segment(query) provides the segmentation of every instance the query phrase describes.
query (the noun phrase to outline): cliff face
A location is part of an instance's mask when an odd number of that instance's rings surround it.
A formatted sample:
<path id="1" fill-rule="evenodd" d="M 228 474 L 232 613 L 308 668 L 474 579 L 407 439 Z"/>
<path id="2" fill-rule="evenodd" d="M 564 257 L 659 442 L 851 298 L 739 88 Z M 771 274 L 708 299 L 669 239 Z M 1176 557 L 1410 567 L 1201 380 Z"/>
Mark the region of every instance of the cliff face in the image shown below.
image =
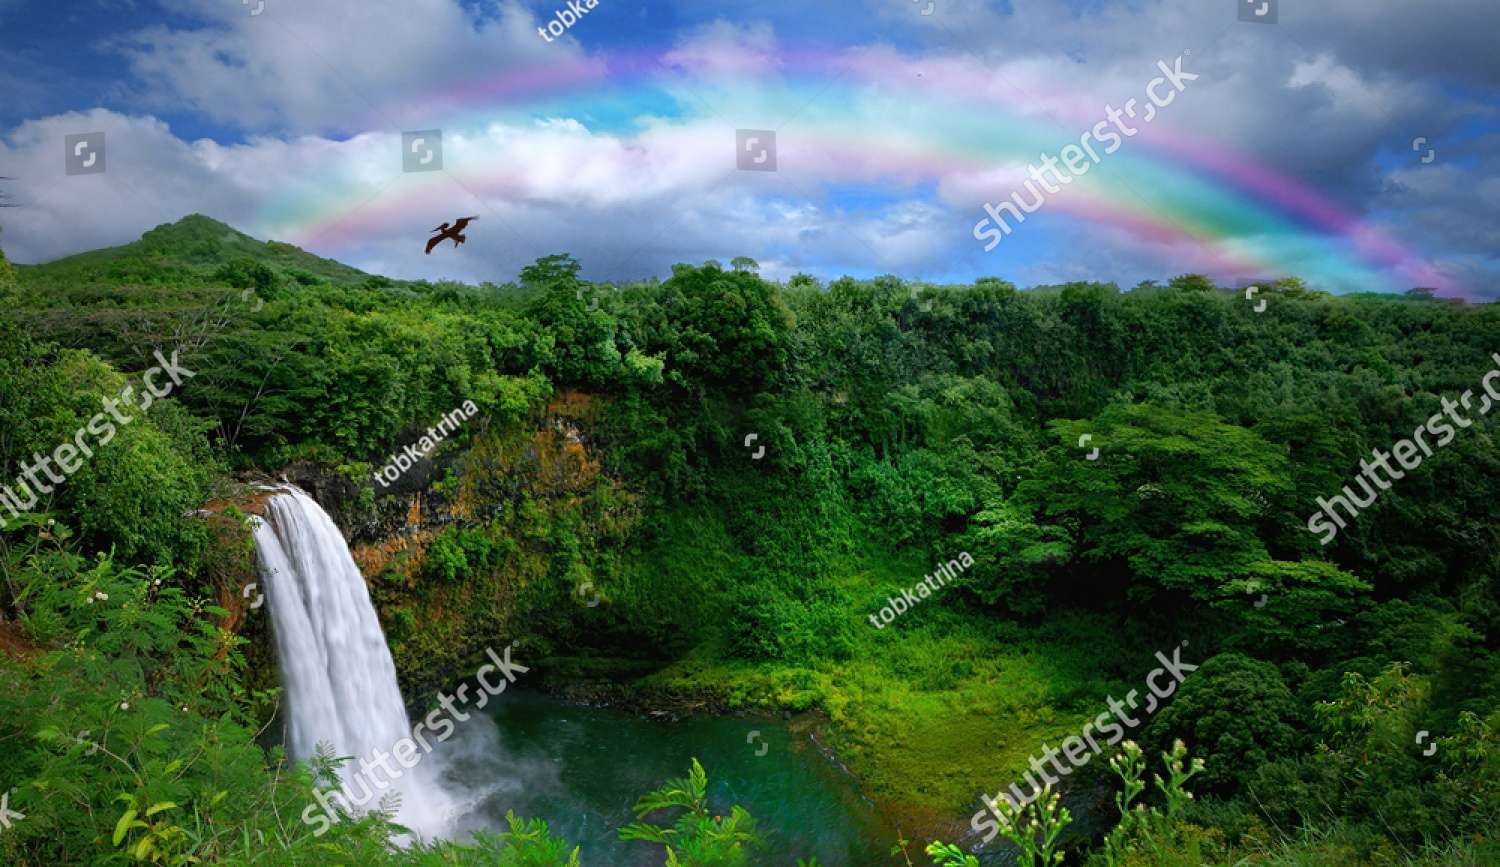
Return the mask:
<path id="1" fill-rule="evenodd" d="M 603 471 L 601 458 L 589 441 L 598 405 L 592 396 L 577 391 L 560 393 L 524 429 L 502 432 L 489 429 L 478 418 L 471 434 L 417 462 L 385 487 L 368 475 L 308 462 L 286 466 L 275 481 L 293 482 L 316 498 L 339 526 L 366 581 L 407 691 L 424 691 L 444 680 L 484 647 L 516 642 L 541 652 L 556 640 L 527 612 L 561 610 L 562 604 L 575 604 L 604 556 L 600 549 L 623 544 L 640 517 L 639 498 Z M 259 673 L 266 661 L 265 620 L 249 606 L 258 591 L 252 548 L 240 529 L 247 557 L 225 555 L 218 603 L 231 613 L 224 625 L 251 638 L 257 646 L 248 651 L 259 687 L 274 684 Z M 250 483 L 273 483 L 271 479 L 247 478 L 243 496 L 204 507 L 213 520 L 240 527 L 236 514 L 260 514 L 268 493 L 248 487 Z"/>

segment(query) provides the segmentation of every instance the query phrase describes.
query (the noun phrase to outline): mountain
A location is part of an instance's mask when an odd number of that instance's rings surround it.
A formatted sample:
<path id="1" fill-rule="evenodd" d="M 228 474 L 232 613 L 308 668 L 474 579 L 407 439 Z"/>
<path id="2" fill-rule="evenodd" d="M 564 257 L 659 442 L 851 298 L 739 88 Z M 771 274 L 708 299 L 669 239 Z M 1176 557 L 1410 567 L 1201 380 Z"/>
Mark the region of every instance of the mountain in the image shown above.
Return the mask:
<path id="1" fill-rule="evenodd" d="M 305 285 L 323 282 L 349 284 L 365 282 L 370 275 L 333 260 L 321 258 L 292 245 L 275 241 L 260 241 L 225 224 L 201 214 L 192 214 L 174 223 L 161 225 L 146 232 L 138 241 L 116 247 L 95 250 L 24 268 L 28 283 L 74 285 L 105 282 L 115 285 L 137 283 L 150 285 L 200 283 L 215 276 L 227 266 L 245 273 L 257 264 Z M 232 273 L 225 271 L 218 278 L 237 284 Z"/>
<path id="2" fill-rule="evenodd" d="M 151 365 L 151 349 L 181 341 L 183 334 L 198 333 L 232 311 L 257 309 L 260 304 L 303 292 L 319 296 L 333 289 L 365 285 L 390 286 L 394 283 L 278 241 L 263 242 L 209 217 L 197 214 L 149 230 L 137 241 L 117 247 L 94 250 L 39 265 L 16 267 L 13 277 L 0 272 L 0 292 L 6 293 L 4 305 L 23 327 L 66 347 L 87 347 L 121 369 L 132 370 Z"/>

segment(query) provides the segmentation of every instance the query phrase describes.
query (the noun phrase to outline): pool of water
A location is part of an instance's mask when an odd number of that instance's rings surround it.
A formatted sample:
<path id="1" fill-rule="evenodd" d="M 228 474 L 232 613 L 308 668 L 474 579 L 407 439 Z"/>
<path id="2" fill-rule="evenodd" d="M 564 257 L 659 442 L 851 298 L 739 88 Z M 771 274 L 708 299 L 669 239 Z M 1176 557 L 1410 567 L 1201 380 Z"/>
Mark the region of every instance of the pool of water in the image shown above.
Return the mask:
<path id="1" fill-rule="evenodd" d="M 809 734 L 795 735 L 781 720 L 749 717 L 701 717 L 676 721 L 652 719 L 612 709 L 574 706 L 516 689 L 489 707 L 496 729 L 464 738 L 446 771 L 452 784 L 471 794 L 457 821 L 457 836 L 502 827 L 505 811 L 546 820 L 554 834 L 581 846 L 583 864 L 656 867 L 665 861 L 660 845 L 619 841 L 617 829 L 635 820 L 631 808 L 640 796 L 672 778 L 686 777 L 694 756 L 702 763 L 709 777 L 709 805 L 715 814 L 727 814 L 732 803 L 746 808 L 755 818 L 768 844 L 752 856 L 752 864 L 795 865 L 798 858 L 816 857 L 822 866 L 894 864 L 888 851 L 896 838 L 857 790 L 853 780 L 820 750 Z"/>

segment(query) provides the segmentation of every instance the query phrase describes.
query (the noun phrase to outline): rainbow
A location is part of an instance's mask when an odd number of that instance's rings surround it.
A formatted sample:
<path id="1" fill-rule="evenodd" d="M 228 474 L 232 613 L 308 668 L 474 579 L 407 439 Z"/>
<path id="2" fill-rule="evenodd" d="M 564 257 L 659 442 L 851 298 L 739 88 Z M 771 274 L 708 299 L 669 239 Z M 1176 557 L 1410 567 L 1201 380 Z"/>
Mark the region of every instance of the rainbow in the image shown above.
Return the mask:
<path id="1" fill-rule="evenodd" d="M 641 52 L 582 56 L 461 83 L 421 101 L 370 107 L 366 128 L 400 129 L 391 118 L 440 117 L 423 125 L 459 134 L 481 132 L 498 123 L 534 124 L 538 118 L 602 116 L 624 118 L 610 145 L 639 145 L 645 133 L 628 129 L 640 113 L 731 127 L 738 125 L 718 116 L 717 106 L 736 105 L 735 118 L 763 118 L 780 129 L 782 162 L 820 169 L 802 181 L 907 188 L 978 179 L 1000 166 L 1020 167 L 1058 150 L 1103 119 L 1103 108 L 1068 93 L 1034 89 L 1024 93 L 958 59 L 916 59 L 885 49 L 827 53 L 744 49 L 716 52 L 711 59 Z M 1395 240 L 1307 185 L 1170 124 L 1171 106 L 1044 209 L 1163 247 L 1183 270 L 1205 270 L 1223 279 L 1252 280 L 1296 273 L 1316 285 L 1394 292 L 1422 284 L 1450 295 L 1473 296 Z M 525 200 L 531 191 L 523 167 L 500 164 L 394 177 L 374 183 L 349 176 L 332 147 L 326 165 L 293 179 L 254 216 L 257 225 L 299 244 L 340 247 L 404 222 L 411 213 L 440 212 L 458 193 L 496 200 Z M 995 188 L 982 194 L 967 192 L 976 221 L 984 217 L 983 202 L 1008 198 L 1011 188 Z M 873 130 L 871 116 L 889 121 Z M 1176 98 L 1193 99 L 1191 86 Z"/>

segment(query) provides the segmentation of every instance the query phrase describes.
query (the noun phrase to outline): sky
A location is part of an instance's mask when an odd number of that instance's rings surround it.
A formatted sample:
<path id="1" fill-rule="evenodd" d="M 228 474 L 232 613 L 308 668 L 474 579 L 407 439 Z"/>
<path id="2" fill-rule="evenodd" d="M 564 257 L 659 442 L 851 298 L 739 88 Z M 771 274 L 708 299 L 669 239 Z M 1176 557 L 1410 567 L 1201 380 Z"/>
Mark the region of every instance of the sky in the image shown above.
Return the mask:
<path id="1" fill-rule="evenodd" d="M 1088 279 L 1128 286 L 1197 271 L 1234 287 L 1292 275 L 1324 290 L 1401 292 L 1420 285 L 1474 301 L 1500 297 L 1500 60 L 1491 43 L 1500 26 L 1500 4 L 1490 0 L 651 0 L 415 0 L 0 0 L 0 176 L 19 208 L 5 210 L 0 243 L 13 261 L 30 264 L 129 240 L 192 212 L 389 277 L 506 282 L 537 257 L 566 251 L 597 281 L 669 276 L 672 263 L 752 256 L 768 278 L 896 275 L 913 280 L 958 283 L 993 275 L 1025 287 Z M 422 252 L 434 226 L 473 215 L 466 245 Z"/>

